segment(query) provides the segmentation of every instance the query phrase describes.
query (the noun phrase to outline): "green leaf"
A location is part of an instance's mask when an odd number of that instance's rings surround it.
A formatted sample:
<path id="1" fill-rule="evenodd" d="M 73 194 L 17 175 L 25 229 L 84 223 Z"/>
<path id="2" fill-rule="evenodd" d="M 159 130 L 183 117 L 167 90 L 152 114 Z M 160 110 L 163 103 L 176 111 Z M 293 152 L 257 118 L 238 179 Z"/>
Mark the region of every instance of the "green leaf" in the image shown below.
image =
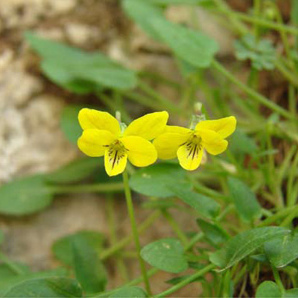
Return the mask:
<path id="1" fill-rule="evenodd" d="M 0 213 L 10 215 L 15 215 L 17 216 L 31 214 L 44 209 L 50 205 L 53 199 L 53 195 L 49 187 L 45 183 L 44 176 L 40 175 L 36 175 L 16 180 L 8 183 L 4 185 L 0 188 Z"/>
<path id="2" fill-rule="evenodd" d="M 66 137 L 71 143 L 76 144 L 78 139 L 82 133 L 82 129 L 78 121 L 78 115 L 79 111 L 85 106 L 79 105 L 68 105 L 63 108 L 60 121 L 60 125 L 62 130 Z"/>
<path id="3" fill-rule="evenodd" d="M 251 60 L 253 67 L 258 70 L 267 69 L 265 70 L 270 70 L 274 69 L 276 57 L 275 50 L 270 40 L 257 40 L 252 34 L 247 34 L 240 39 L 235 42 L 234 46 L 236 51 L 236 55 L 237 59 L 241 60 L 245 60 L 247 59 Z"/>
<path id="4" fill-rule="evenodd" d="M 152 18 L 150 22 L 164 43 L 166 43 L 178 57 L 189 63 L 194 66 L 201 68 L 205 68 L 209 67 L 213 59 L 215 54 L 218 50 L 218 45 L 214 40 L 203 34 L 180 25 L 169 22 L 167 20 L 160 18 Z"/>
<path id="5" fill-rule="evenodd" d="M 53 41 L 41 38 L 31 33 L 26 33 L 25 38 L 36 52 L 37 51 L 43 60 L 41 66 L 44 73 L 54 82 L 71 91 L 79 93 L 86 93 L 92 91 L 97 91 L 97 89 L 102 87 L 118 89 L 122 90 L 134 88 L 138 82 L 134 71 L 128 70 L 106 57 L 100 53 L 90 53 Z"/>
<path id="6" fill-rule="evenodd" d="M 298 258 L 298 232 L 285 236 L 281 238 L 272 239 L 272 240 L 265 243 L 264 247 L 266 255 L 270 261 L 275 267 L 279 268 L 284 267 Z"/>
<path id="7" fill-rule="evenodd" d="M 208 197 L 187 189 L 183 188 L 176 184 L 177 185 L 171 185 L 170 188 L 173 193 L 184 202 L 192 207 L 200 214 L 208 218 L 212 218 L 216 217 L 219 213 L 220 209 L 220 205 L 215 201 L 212 199 Z"/>
<path id="8" fill-rule="evenodd" d="M 53 278 L 48 278 L 28 280 L 16 285 L 6 292 L 3 297 L 82 297 L 82 291 L 79 285 L 76 280 L 67 278 L 57 277 L 51 277 Z"/>
<path id="9" fill-rule="evenodd" d="M 163 18 L 163 13 L 162 9 L 159 8 L 152 4 L 147 1 L 137 0 L 123 0 L 122 3 L 123 9 L 128 16 L 137 24 L 150 36 L 158 40 L 159 36 L 155 29 L 153 28 L 151 22 L 149 21 L 153 18 Z"/>
<path id="10" fill-rule="evenodd" d="M 50 174 L 46 175 L 45 179 L 49 182 L 54 183 L 70 183 L 77 182 L 85 178 L 90 176 L 97 169 L 100 167 L 101 163 L 97 158 L 83 158 L 73 161 L 62 168 Z"/>
<path id="11" fill-rule="evenodd" d="M 164 163 L 160 163 L 137 171 L 132 175 L 129 182 L 131 187 L 134 191 L 138 192 L 147 196 L 161 197 L 163 198 L 168 197 L 176 195 L 171 189 L 171 185 L 176 185 L 184 189 L 190 189 L 191 185 L 186 179 L 186 173 L 179 165 L 173 164 Z"/>
<path id="12" fill-rule="evenodd" d="M 118 67 L 93 68 L 85 69 L 79 67 L 77 68 L 73 68 L 72 72 L 74 77 L 88 81 L 99 85 L 102 85 L 108 88 L 120 90 L 133 89 L 137 84 L 137 79 L 133 71 Z"/>
<path id="13" fill-rule="evenodd" d="M 228 180 L 228 185 L 231 197 L 236 207 L 236 209 L 242 219 L 247 222 L 250 222 L 257 218 L 261 217 L 261 207 L 258 202 L 256 197 L 249 187 L 240 180 L 235 178 L 229 177 Z"/>
<path id="14" fill-rule="evenodd" d="M 151 243 L 142 248 L 141 253 L 141 257 L 152 266 L 165 271 L 174 273 L 178 273 L 183 271 L 188 268 L 188 264 L 186 259 L 184 255 L 184 250 L 182 244 L 176 239 L 168 238 L 166 239 L 161 239 L 157 241 Z"/>
<path id="15" fill-rule="evenodd" d="M 4 293 L 5 293 L 10 289 L 16 285 L 22 282 L 29 280 L 40 278 L 56 277 L 61 276 L 66 276 L 67 272 L 64 268 L 59 268 L 52 270 L 39 272 L 37 273 L 31 273 L 27 271 L 29 270 L 23 267 L 25 266 L 22 266 L 22 270 L 23 269 L 25 274 L 21 275 L 15 275 L 9 274 L 11 275 L 6 278 L 0 279 L 0 297 L 3 297 Z"/>
<path id="16" fill-rule="evenodd" d="M 61 238 L 54 243 L 52 249 L 55 257 L 63 263 L 69 266 L 74 267 L 73 256 L 73 248 L 74 242 L 80 242 L 87 243 L 91 247 L 99 254 L 103 247 L 104 240 L 104 236 L 98 232 L 92 231 L 79 231 L 77 233 L 65 236 L 66 237 Z"/>
<path id="17" fill-rule="evenodd" d="M 197 67 L 204 68 L 209 67 L 215 54 L 218 50 L 218 45 L 214 40 L 201 33 L 167 21 L 162 14 L 162 10 L 146 1 L 134 0 L 125 0 L 123 3 L 123 7 L 126 13 L 152 37 L 167 44 L 178 57 L 191 64 Z"/>
<path id="18" fill-rule="evenodd" d="M 212 244 L 216 245 L 216 246 L 226 242 L 229 237 L 227 233 L 221 228 L 218 225 L 207 222 L 201 219 L 197 219 L 197 223 L 201 229 L 205 236 Z"/>
<path id="19" fill-rule="evenodd" d="M 51 40 L 40 37 L 29 31 L 25 32 L 25 39 L 30 45 L 42 58 L 42 59 L 56 61 L 59 63 L 67 63 L 71 64 L 73 63 L 77 63 L 83 66 L 87 64 L 91 65 L 94 64 L 98 66 L 102 66 L 117 65 L 115 63 L 100 53 L 87 53 L 79 49 Z"/>
<path id="20" fill-rule="evenodd" d="M 298 296 L 298 288 L 295 288 L 285 291 L 283 298 L 297 298 Z"/>
<path id="21" fill-rule="evenodd" d="M 101 261 L 97 252 L 92 245 L 90 245 L 87 241 L 83 241 L 79 238 L 75 238 L 73 242 L 73 259 L 75 271 L 76 278 L 82 286 L 85 292 L 90 294 L 104 291 L 107 283 L 107 274 L 105 269 Z"/>
<path id="22" fill-rule="evenodd" d="M 137 81 L 135 75 L 133 71 L 118 67 L 113 66 L 107 67 L 108 66 L 96 68 L 93 64 L 93 66 L 76 64 L 75 63 L 67 65 L 56 61 L 49 60 L 45 60 L 42 64 L 42 69 L 47 76 L 53 81 L 58 84 L 60 84 L 64 87 L 68 88 L 74 85 L 76 86 L 77 82 L 85 82 L 84 86 L 86 90 L 92 90 L 96 92 L 97 86 L 103 86 L 109 88 L 122 90 L 135 88 Z M 89 85 L 85 86 L 88 81 Z M 73 89 L 69 91 L 77 91 Z"/>
<path id="23" fill-rule="evenodd" d="M 65 65 L 61 64 L 57 64 L 57 61 L 46 60 L 41 63 L 41 69 L 43 72 L 51 81 L 65 89 L 71 92 L 79 94 L 87 94 L 93 91 L 101 88 L 101 86 L 97 86 L 94 82 L 90 82 L 73 76 L 75 75 L 69 71 Z"/>
<path id="24" fill-rule="evenodd" d="M 110 295 L 107 297 L 114 298 L 124 297 L 133 298 L 137 298 L 148 297 L 148 296 L 144 290 L 142 288 L 138 287 L 124 287 L 122 288 L 121 288 Z"/>
<path id="25" fill-rule="evenodd" d="M 241 233 L 232 238 L 226 242 L 223 248 L 214 253 L 210 255 L 210 261 L 224 270 L 232 266 L 236 263 L 240 261 L 261 246 L 266 242 L 276 237 L 280 237 L 289 233 L 291 231 L 280 227 L 264 227 L 260 228 L 255 228 Z"/>
<path id="26" fill-rule="evenodd" d="M 275 298 L 273 297 L 279 298 L 277 297 L 282 298 L 282 295 L 280 290 L 278 286 L 275 282 L 271 281 L 263 281 L 258 287 L 256 293 L 256 298 L 267 298 L 265 297 L 271 298 Z"/>

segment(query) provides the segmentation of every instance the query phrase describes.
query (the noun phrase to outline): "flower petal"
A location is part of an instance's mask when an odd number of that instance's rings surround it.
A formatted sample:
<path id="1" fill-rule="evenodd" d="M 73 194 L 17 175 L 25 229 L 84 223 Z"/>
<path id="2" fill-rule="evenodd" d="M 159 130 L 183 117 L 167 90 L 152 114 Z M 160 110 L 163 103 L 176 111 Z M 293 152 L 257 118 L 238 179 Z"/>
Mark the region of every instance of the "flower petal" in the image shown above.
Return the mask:
<path id="1" fill-rule="evenodd" d="M 187 143 L 186 145 L 180 146 L 177 152 L 178 159 L 180 164 L 184 169 L 192 171 L 198 168 L 201 162 L 203 154 L 203 147 L 198 144 L 191 143 Z"/>
<path id="2" fill-rule="evenodd" d="M 148 140 L 151 140 L 155 138 L 163 132 L 165 128 L 169 116 L 166 111 L 162 111 L 164 112 L 157 112 L 148 114 L 141 117 L 133 121 L 127 128 L 124 133 L 124 136 L 139 136 L 144 138 Z"/>
<path id="3" fill-rule="evenodd" d="M 77 143 L 80 150 L 87 155 L 92 157 L 96 157 L 103 156 L 105 152 L 107 146 L 108 146 L 115 140 L 115 136 L 110 132 L 105 130 L 91 129 L 87 129 L 83 131 L 83 132 Z"/>
<path id="4" fill-rule="evenodd" d="M 171 133 L 164 133 L 159 136 L 154 140 L 153 144 L 157 150 L 158 156 L 161 159 L 172 159 L 177 157 L 177 151 L 180 146 L 184 143 L 186 142 L 189 137 L 189 135 L 187 134 Z"/>
<path id="5" fill-rule="evenodd" d="M 174 133 L 185 134 L 189 134 L 193 131 L 191 129 L 183 127 L 177 126 L 172 126 L 166 125 L 166 127 L 164 133 Z"/>
<path id="6" fill-rule="evenodd" d="M 228 143 L 227 141 L 222 138 L 222 136 L 215 132 L 211 130 L 203 129 L 205 130 L 201 130 L 197 131 L 197 133 L 202 139 L 202 143 L 207 152 L 213 155 L 217 155 L 223 152 L 227 149 Z"/>
<path id="7" fill-rule="evenodd" d="M 83 130 L 90 129 L 106 130 L 117 136 L 120 134 L 120 126 L 116 118 L 113 117 L 113 116 L 106 112 L 99 111 L 92 109 L 84 108 L 80 110 L 78 117 L 79 122 Z"/>
<path id="8" fill-rule="evenodd" d="M 222 138 L 225 138 L 232 134 L 235 130 L 236 126 L 236 118 L 233 116 L 229 116 L 231 117 L 227 117 L 215 120 L 208 120 L 199 122 L 196 126 L 195 130 L 207 129 L 210 130 L 217 132 Z"/>
<path id="9" fill-rule="evenodd" d="M 119 150 L 114 150 L 110 148 L 105 151 L 104 163 L 106 172 L 109 176 L 114 176 L 122 173 L 125 169 L 127 162 L 127 154 L 125 151 Z"/>
<path id="10" fill-rule="evenodd" d="M 144 167 L 154 163 L 156 161 L 157 157 L 157 152 L 155 148 L 152 143 L 145 139 L 137 136 L 128 136 L 120 139 L 124 146 L 127 150 L 128 157 L 130 162 L 134 165 L 138 167 Z"/>

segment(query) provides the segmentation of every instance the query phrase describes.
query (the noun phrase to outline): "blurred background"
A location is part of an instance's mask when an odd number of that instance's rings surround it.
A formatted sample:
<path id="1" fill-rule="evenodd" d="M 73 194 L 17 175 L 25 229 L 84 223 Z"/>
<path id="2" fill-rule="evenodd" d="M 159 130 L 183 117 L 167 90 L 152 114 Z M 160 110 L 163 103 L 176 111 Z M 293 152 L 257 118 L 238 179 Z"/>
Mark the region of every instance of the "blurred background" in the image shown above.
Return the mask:
<path id="1" fill-rule="evenodd" d="M 120 1 L 112 0 L 0 0 L 0 186 L 16 178 L 38 173 L 49 173 L 82 156 L 74 143 L 69 142 L 61 128 L 61 116 L 65 108 L 71 104 L 96 106 L 100 109 L 109 110 L 101 100 L 93 94 L 77 95 L 58 86 L 43 75 L 40 69 L 40 58 L 30 47 L 24 38 L 24 32 L 29 30 L 43 37 L 64 43 L 88 51 L 101 51 L 111 58 L 128 68 L 141 71 L 146 70 L 163 74 L 168 78 L 177 81 L 181 80 L 175 62 L 171 57 L 166 47 L 149 39 L 146 34 L 130 21 L 121 9 Z M 104 233 L 108 233 L 108 228 L 104 196 L 92 194 L 76 194 L 56 197 L 53 204 L 42 213 L 19 217 L 0 216 L 0 229 L 5 233 L 5 241 L 3 245 L 3 251 L 14 260 L 24 262 L 36 270 L 52 268 L 56 265 L 51 253 L 51 245 L 56 239 L 69 233 L 84 229 L 99 230 Z M 220 43 L 219 59 L 228 65 L 234 59 L 233 34 L 204 9 L 179 6 L 169 6 L 166 13 L 170 20 L 184 24 L 188 23 L 190 16 L 198 22 L 203 30 Z M 282 95 L 285 91 L 286 86 L 278 74 L 261 72 L 259 89 L 277 103 L 282 104 Z M 122 232 L 126 234 L 130 229 L 125 206 L 121 196 L 119 196 L 119 211 L 117 220 Z M 164 226 L 157 221 L 156 228 L 141 239 L 146 242 L 146 238 L 153 239 L 170 236 L 172 232 L 169 227 Z M 252 1 L 231 0 L 226 2 L 236 11 L 246 12 L 251 9 Z M 125 104 L 131 116 L 138 116 L 151 110 L 128 100 Z M 155 81 L 153 88 L 175 102 L 179 101 L 177 94 L 165 85 L 160 86 Z M 290 1 L 280 0 L 278 2 L 284 21 L 290 20 Z M 179 219 L 182 225 L 193 225 L 186 217 Z M 118 276 L 111 265 L 110 271 L 114 276 L 116 285 Z M 139 219 L 146 216 L 146 211 L 140 210 L 138 214 Z M 203 96 L 198 92 L 197 98 L 202 100 Z M 239 72 L 239 78 L 247 74 Z M 171 117 L 172 122 L 181 121 Z M 277 38 L 272 34 L 273 41 Z"/>

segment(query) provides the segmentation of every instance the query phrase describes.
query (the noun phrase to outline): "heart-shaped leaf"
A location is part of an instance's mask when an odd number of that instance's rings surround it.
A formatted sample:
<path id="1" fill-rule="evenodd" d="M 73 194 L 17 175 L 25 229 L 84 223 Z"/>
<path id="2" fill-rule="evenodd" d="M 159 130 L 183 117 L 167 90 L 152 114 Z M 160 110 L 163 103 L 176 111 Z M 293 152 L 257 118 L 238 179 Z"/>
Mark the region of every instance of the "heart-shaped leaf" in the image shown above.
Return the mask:
<path id="1" fill-rule="evenodd" d="M 184 250 L 182 244 L 176 239 L 168 238 L 166 239 L 161 239 L 157 241 L 151 243 L 147 245 L 141 250 L 141 254 L 142 258 L 152 266 L 156 267 L 160 269 L 168 272 L 177 273 L 184 271 L 188 268 L 188 264 L 186 259 L 184 255 Z"/>

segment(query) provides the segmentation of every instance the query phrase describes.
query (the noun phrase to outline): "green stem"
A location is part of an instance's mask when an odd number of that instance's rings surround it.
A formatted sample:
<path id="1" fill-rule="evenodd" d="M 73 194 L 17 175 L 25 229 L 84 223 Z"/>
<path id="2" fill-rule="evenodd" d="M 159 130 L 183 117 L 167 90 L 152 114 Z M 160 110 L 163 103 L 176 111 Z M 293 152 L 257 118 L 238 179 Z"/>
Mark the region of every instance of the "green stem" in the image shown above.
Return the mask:
<path id="1" fill-rule="evenodd" d="M 159 83 L 163 83 L 169 86 L 178 90 L 182 89 L 181 88 L 181 84 L 180 83 L 165 77 L 159 73 L 155 72 L 143 71 L 141 71 L 138 73 L 141 78 L 147 78 L 155 81 Z"/>
<path id="2" fill-rule="evenodd" d="M 283 74 L 285 78 L 289 80 L 289 82 L 293 84 L 293 85 L 297 87 L 298 85 L 298 81 L 297 76 L 293 74 L 293 72 L 288 69 L 280 59 L 276 59 L 275 61 L 275 65 L 278 70 Z"/>
<path id="3" fill-rule="evenodd" d="M 204 238 L 204 234 L 203 233 L 199 233 L 193 237 L 186 246 L 185 245 L 184 251 L 187 251 L 191 249 L 197 242 L 203 238 Z"/>
<path id="4" fill-rule="evenodd" d="M 154 101 L 150 98 L 146 96 L 144 96 L 132 91 L 124 93 L 123 92 L 123 96 L 139 104 L 141 104 L 145 106 L 155 110 L 159 110 L 160 108 L 160 104 Z"/>
<path id="5" fill-rule="evenodd" d="M 104 260 L 108 258 L 116 253 L 127 245 L 133 240 L 133 236 L 131 235 L 130 235 L 117 242 L 115 245 L 103 251 L 100 256 L 101 260 Z M 138 229 L 138 233 L 142 233 L 143 232 L 154 223 L 157 218 L 161 215 L 161 213 L 158 209 L 158 211 L 156 211 L 150 216 L 140 225 Z"/>
<path id="6" fill-rule="evenodd" d="M 134 213 L 134 209 L 132 199 L 129 183 L 128 175 L 126 171 L 124 171 L 123 174 L 123 178 L 124 188 L 127 205 L 129 215 L 131 224 L 132 231 L 135 243 L 136 249 L 138 256 L 140 267 L 144 281 L 145 285 L 148 295 L 152 295 L 151 292 L 149 281 L 147 274 L 146 267 L 145 269 L 145 264 L 140 254 L 141 248 L 136 222 Z"/>
<path id="7" fill-rule="evenodd" d="M 204 268 L 198 271 L 194 274 L 190 276 L 182 281 L 178 283 L 172 287 L 161 293 L 160 293 L 154 297 L 164 297 L 173 293 L 177 291 L 183 287 L 187 285 L 198 278 L 202 276 L 208 272 L 214 269 L 216 266 L 212 264 L 209 264 Z"/>
<path id="8" fill-rule="evenodd" d="M 264 220 L 259 224 L 256 226 L 260 227 L 267 226 L 275 222 L 280 219 L 284 218 L 285 217 L 289 214 L 293 212 L 298 212 L 298 206 L 292 206 L 290 207 L 284 208 L 280 210 L 280 211 L 273 215 L 269 217 Z"/>
<path id="9" fill-rule="evenodd" d="M 144 82 L 139 82 L 138 87 L 148 96 L 152 98 L 162 106 L 171 112 L 177 113 L 181 113 L 182 112 L 180 108 L 178 107 L 172 102 L 168 99 L 163 96 L 159 93 L 155 91 L 152 87 Z"/>
<path id="10" fill-rule="evenodd" d="M 192 238 L 188 244 L 184 247 L 184 251 L 188 251 L 189 250 L 200 240 L 204 237 L 203 233 L 198 233 L 197 235 Z M 138 284 L 143 281 L 143 276 L 141 276 L 137 278 L 122 286 L 120 287 L 127 286 L 133 286 Z M 151 268 L 147 273 L 148 277 L 150 277 L 156 274 L 159 270 L 160 269 L 155 268 Z M 110 291 L 106 291 L 105 294 L 110 294 L 115 292 L 118 290 L 117 288 Z M 96 297 L 97 297 L 97 295 L 93 296 Z M 99 295 L 100 297 L 100 292 Z"/>
<path id="11" fill-rule="evenodd" d="M 172 228 L 179 238 L 185 247 L 186 244 L 187 246 L 188 240 L 186 236 L 185 236 L 183 232 L 177 224 L 177 223 L 172 216 L 167 210 L 163 210 L 163 215 L 166 219 Z"/>
<path id="12" fill-rule="evenodd" d="M 1 260 L 14 272 L 18 275 L 20 275 L 24 274 L 24 271 L 16 264 L 11 261 L 6 255 L 1 252 L 0 253 L 0 260 Z"/>
<path id="13" fill-rule="evenodd" d="M 289 101 L 289 108 L 288 106 L 289 111 L 293 114 L 293 119 L 296 119 L 297 114 L 296 107 L 296 91 L 294 86 L 293 85 L 289 85 L 289 91 L 288 89 L 289 97 L 288 95 Z"/>
<path id="14" fill-rule="evenodd" d="M 283 284 L 281 280 L 277 269 L 273 266 L 272 265 L 272 270 L 276 284 L 277 284 L 282 292 L 286 291 L 285 290 Z"/>
<path id="15" fill-rule="evenodd" d="M 280 30 L 291 33 L 298 35 L 298 29 L 294 27 L 285 26 L 285 25 L 267 21 L 262 19 L 258 19 L 249 16 L 245 14 L 237 13 L 230 9 L 228 5 L 222 0 L 213 0 L 221 12 L 229 16 L 229 20 L 232 24 L 233 28 L 238 34 L 242 35 L 246 34 L 250 32 L 248 29 L 240 20 L 249 21 L 273 29 L 280 31 Z M 289 71 L 282 61 L 279 56 L 275 61 L 275 66 L 294 86 L 298 86 L 298 80 L 296 75 L 294 75 L 292 71 Z"/>
<path id="16" fill-rule="evenodd" d="M 116 182 L 114 183 L 99 183 L 95 184 L 77 185 L 72 185 L 68 186 L 64 185 L 60 186 L 58 185 L 52 186 L 48 186 L 52 192 L 56 194 L 73 193 L 97 192 L 99 193 L 114 192 L 118 192 L 123 191 L 124 187 L 122 182 Z"/>
<path id="17" fill-rule="evenodd" d="M 258 17 L 260 16 L 261 6 L 261 1 L 259 0 L 254 0 L 254 15 Z M 257 23 L 254 23 L 254 34 L 257 41 L 259 37 L 259 27 Z"/>
<path id="18" fill-rule="evenodd" d="M 245 21 L 251 23 L 263 26 L 274 30 L 287 32 L 296 35 L 298 35 L 298 29 L 295 27 L 277 23 L 260 18 L 253 17 L 246 14 L 233 11 L 229 9 L 224 8 L 220 8 L 220 11 L 227 14 L 232 17 L 236 19 Z"/>
<path id="19" fill-rule="evenodd" d="M 292 118 L 292 114 L 287 111 L 268 99 L 252 89 L 243 83 L 239 80 L 223 66 L 218 62 L 214 60 L 213 59 L 212 65 L 215 69 L 236 85 L 238 87 L 242 90 L 246 92 L 251 98 L 257 102 L 262 104 L 267 107 L 279 114 L 285 117 L 290 119 Z"/>
<path id="20" fill-rule="evenodd" d="M 298 165 L 298 153 L 297 153 L 293 161 L 289 174 L 287 185 L 287 206 L 293 206 L 296 204 L 296 200 L 297 200 L 296 196 L 293 196 L 293 189 L 296 172 Z"/>
<path id="21" fill-rule="evenodd" d="M 292 228 L 292 223 L 293 219 L 295 219 L 296 218 L 298 214 L 298 210 L 295 210 L 287 216 L 281 223 L 280 226 L 283 227 L 287 227 Z"/>

